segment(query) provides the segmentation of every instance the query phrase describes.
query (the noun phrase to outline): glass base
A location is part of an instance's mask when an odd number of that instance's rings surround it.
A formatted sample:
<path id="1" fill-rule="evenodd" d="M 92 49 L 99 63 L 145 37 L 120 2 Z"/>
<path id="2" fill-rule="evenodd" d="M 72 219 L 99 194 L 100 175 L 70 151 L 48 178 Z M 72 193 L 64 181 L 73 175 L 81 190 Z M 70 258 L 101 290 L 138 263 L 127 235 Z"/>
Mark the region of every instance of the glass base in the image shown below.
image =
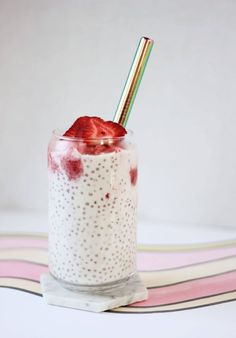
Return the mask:
<path id="1" fill-rule="evenodd" d="M 60 279 L 56 277 L 50 272 L 50 273 L 54 279 L 55 279 L 59 282 L 61 286 L 67 289 L 75 292 L 77 291 L 79 292 L 98 293 L 102 292 L 103 293 L 106 291 L 110 291 L 110 290 L 124 287 L 124 286 L 137 272 L 135 271 L 128 276 L 122 279 L 107 283 L 94 285 L 89 285 L 77 284 L 65 281 Z"/>
<path id="2" fill-rule="evenodd" d="M 146 288 L 143 284 L 138 273 L 134 274 L 127 282 L 123 284 L 123 287 L 118 286 L 111 289 L 97 292 L 78 292 L 80 291 L 73 292 L 70 290 L 63 287 L 57 279 L 53 278 L 51 274 L 47 273 L 41 276 L 41 285 L 44 298 L 48 304 L 83 310 L 95 312 L 100 312 L 110 310 L 118 307 L 145 300 L 148 298 L 148 292 Z"/>

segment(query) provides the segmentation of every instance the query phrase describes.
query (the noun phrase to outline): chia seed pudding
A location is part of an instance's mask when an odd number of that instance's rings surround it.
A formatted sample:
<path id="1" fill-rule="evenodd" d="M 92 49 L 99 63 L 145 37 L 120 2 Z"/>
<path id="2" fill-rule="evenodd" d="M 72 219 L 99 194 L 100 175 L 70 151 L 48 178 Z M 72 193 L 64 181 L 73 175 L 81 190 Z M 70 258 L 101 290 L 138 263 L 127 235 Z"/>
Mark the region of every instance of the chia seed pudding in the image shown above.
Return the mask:
<path id="1" fill-rule="evenodd" d="M 49 145 L 48 153 L 49 175 L 49 268 L 52 275 L 59 280 L 72 285 L 85 286 L 100 286 L 115 283 L 128 278 L 136 272 L 136 230 L 137 208 L 137 158 L 135 146 L 124 136 L 120 145 L 102 148 L 99 152 L 89 153 L 83 150 L 84 143 L 79 140 L 54 135 Z M 100 144 L 104 143 L 99 139 Z"/>

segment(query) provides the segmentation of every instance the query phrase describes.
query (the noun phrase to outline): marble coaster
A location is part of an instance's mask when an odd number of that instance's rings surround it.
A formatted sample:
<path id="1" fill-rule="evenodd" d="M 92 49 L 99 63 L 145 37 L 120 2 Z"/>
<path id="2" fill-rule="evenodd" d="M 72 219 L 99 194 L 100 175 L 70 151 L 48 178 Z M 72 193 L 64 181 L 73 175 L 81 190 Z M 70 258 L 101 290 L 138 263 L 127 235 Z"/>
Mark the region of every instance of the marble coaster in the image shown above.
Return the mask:
<path id="1" fill-rule="evenodd" d="M 148 299 L 148 291 L 141 281 L 138 273 L 131 277 L 127 282 L 127 283 L 115 288 L 98 293 L 92 292 L 81 292 L 68 290 L 60 285 L 59 282 L 48 273 L 41 275 L 41 286 L 44 299 L 48 304 L 95 312 L 100 312 L 104 311 Z"/>

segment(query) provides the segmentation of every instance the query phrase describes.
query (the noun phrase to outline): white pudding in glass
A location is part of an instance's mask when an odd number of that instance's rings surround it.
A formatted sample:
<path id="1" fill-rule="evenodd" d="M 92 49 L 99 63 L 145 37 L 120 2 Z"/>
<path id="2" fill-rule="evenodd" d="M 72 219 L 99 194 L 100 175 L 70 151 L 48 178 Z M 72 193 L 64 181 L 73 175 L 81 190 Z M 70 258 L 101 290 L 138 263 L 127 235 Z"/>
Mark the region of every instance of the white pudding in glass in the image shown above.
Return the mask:
<path id="1" fill-rule="evenodd" d="M 49 162 L 49 268 L 52 275 L 62 281 L 72 285 L 98 286 L 117 282 L 127 278 L 136 272 L 136 232 L 137 210 L 137 156 L 135 146 L 129 142 L 124 142 L 122 147 L 117 146 L 110 149 L 92 154 L 81 151 L 80 141 L 61 138 L 54 135 L 49 146 L 48 154 Z"/>

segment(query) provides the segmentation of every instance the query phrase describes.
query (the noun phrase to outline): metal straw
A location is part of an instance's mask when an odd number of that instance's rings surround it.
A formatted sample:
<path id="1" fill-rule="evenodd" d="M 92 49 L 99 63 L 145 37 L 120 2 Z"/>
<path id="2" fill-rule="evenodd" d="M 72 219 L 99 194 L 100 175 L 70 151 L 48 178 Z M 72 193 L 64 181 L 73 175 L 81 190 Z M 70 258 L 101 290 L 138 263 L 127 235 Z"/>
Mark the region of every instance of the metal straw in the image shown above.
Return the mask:
<path id="1" fill-rule="evenodd" d="M 120 100 L 118 104 L 114 118 L 114 122 L 118 123 L 125 127 L 136 96 L 143 74 L 149 57 L 151 51 L 154 43 L 152 39 L 146 37 L 142 37 L 137 48 L 127 79 L 121 96 Z"/>

